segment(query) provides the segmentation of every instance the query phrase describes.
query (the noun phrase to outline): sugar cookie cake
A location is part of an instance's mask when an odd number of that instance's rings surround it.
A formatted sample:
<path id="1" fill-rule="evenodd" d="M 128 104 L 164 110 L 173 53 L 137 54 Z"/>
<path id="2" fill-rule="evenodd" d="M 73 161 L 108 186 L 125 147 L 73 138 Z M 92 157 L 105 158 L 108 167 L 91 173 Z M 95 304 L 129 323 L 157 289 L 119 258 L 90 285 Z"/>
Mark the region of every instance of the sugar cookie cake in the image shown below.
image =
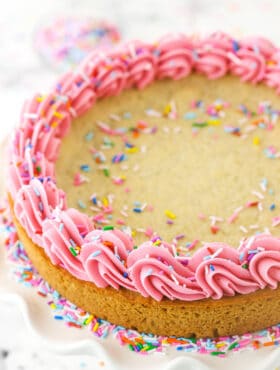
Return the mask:
<path id="1" fill-rule="evenodd" d="M 279 50 L 270 42 L 262 38 L 249 38 L 239 41 L 222 33 L 215 33 L 204 39 L 197 40 L 181 35 L 164 37 L 155 44 L 130 42 L 118 48 L 89 55 L 76 70 L 63 76 L 48 95 L 36 95 L 24 105 L 20 123 L 11 141 L 8 194 L 17 230 L 29 256 L 41 275 L 59 292 L 78 306 L 113 323 L 148 333 L 163 335 L 210 337 L 239 334 L 264 328 L 279 322 L 280 291 L 277 284 L 280 279 L 279 198 L 280 173 L 277 169 L 279 158 L 279 98 L 275 92 L 280 90 Z"/>

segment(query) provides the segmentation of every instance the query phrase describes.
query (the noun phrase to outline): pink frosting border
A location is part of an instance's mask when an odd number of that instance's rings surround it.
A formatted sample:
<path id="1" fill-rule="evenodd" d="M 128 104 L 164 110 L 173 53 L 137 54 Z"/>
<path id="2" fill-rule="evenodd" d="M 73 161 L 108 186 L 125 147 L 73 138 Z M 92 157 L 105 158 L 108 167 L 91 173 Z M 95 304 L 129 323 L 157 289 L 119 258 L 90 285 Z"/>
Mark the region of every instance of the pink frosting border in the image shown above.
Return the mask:
<path id="1" fill-rule="evenodd" d="M 142 89 L 156 79 L 169 78 L 176 80 L 186 77 L 193 71 L 204 74 L 210 79 L 218 78 L 230 73 L 237 76 L 243 81 L 254 83 L 263 82 L 280 93 L 280 50 L 269 41 L 260 37 L 247 38 L 238 41 L 225 33 L 217 32 L 207 37 L 199 40 L 183 35 L 167 35 L 154 44 L 132 41 L 112 49 L 91 52 L 75 71 L 63 75 L 47 96 L 36 95 L 23 106 L 19 125 L 14 133 L 10 148 L 9 189 L 15 203 L 15 214 L 31 239 L 46 252 L 53 264 L 60 265 L 79 279 L 90 281 L 101 288 L 111 286 L 116 289 L 123 287 L 159 301 L 164 298 L 192 301 L 211 297 L 215 299 L 236 294 L 247 294 L 266 287 L 276 288 L 280 279 L 280 238 L 263 234 L 254 236 L 244 241 L 237 250 L 224 243 L 208 243 L 188 259 L 174 256 L 171 246 L 159 239 L 144 243 L 135 250 L 132 238 L 117 229 L 98 229 L 87 216 L 74 209 L 66 209 L 66 194 L 55 186 L 54 163 L 57 157 L 61 141 L 69 130 L 72 119 L 83 114 L 100 98 L 118 94 L 124 89 L 132 87 Z"/>

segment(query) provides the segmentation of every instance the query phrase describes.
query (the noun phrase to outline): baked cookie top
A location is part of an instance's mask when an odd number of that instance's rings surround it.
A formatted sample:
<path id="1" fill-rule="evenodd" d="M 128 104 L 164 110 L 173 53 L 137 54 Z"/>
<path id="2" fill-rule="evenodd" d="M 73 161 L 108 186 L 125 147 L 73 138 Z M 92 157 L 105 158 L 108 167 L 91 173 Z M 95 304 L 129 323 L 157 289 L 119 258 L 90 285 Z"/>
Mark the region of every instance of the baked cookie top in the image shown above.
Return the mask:
<path id="1" fill-rule="evenodd" d="M 277 235 L 280 229 L 272 226 L 278 214 L 280 174 L 277 170 L 280 132 L 278 107 L 279 99 L 273 91 L 264 85 L 255 86 L 243 83 L 235 77 L 227 76 L 217 80 L 207 80 L 204 76 L 194 74 L 175 83 L 169 80 L 158 81 L 143 90 L 128 90 L 117 96 L 103 99 L 84 115 L 73 122 L 70 133 L 63 141 L 56 166 L 57 184 L 67 192 L 68 205 L 88 214 L 100 226 L 113 225 L 132 235 L 137 245 L 158 236 L 162 239 L 177 246 L 184 255 L 193 250 L 193 244 L 200 246 L 207 242 L 226 242 L 236 248 L 244 237 L 265 232 Z"/>

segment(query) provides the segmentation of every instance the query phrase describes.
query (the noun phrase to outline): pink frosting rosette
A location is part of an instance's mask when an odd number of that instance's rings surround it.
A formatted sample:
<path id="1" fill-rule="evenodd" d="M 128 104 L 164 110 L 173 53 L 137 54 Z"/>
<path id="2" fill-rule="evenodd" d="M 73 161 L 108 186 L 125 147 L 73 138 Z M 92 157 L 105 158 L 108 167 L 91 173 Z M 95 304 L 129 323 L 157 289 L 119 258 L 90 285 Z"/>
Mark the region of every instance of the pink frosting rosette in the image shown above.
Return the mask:
<path id="1" fill-rule="evenodd" d="M 42 99 L 42 95 L 38 93 L 36 93 L 32 98 L 25 100 L 25 101 L 22 107 L 20 115 L 19 127 L 24 128 L 26 133 L 30 135 L 30 130 L 32 131 L 34 123 L 40 118 L 39 109 Z"/>
<path id="2" fill-rule="evenodd" d="M 151 83 L 155 79 L 155 75 L 156 59 L 152 52 L 152 47 L 149 45 L 139 41 L 132 41 L 125 44 L 118 52 L 119 56 L 124 64 L 127 71 L 126 76 L 127 76 L 126 81 L 125 88 L 136 87 L 139 89 L 142 89 Z"/>
<path id="3" fill-rule="evenodd" d="M 98 288 L 103 288 L 110 286 L 118 290 L 120 286 L 134 291 L 135 289 L 128 275 L 126 264 L 128 254 L 133 248 L 132 239 L 122 231 L 116 229 L 111 231 L 94 230 L 90 233 L 87 236 L 81 252 L 80 258 L 89 280 L 94 283 Z"/>
<path id="4" fill-rule="evenodd" d="M 18 127 L 13 134 L 12 143 L 11 147 L 10 152 L 12 158 L 16 157 L 23 158 L 25 150 L 28 144 L 30 145 L 30 141 L 33 133 L 35 123 L 40 119 L 37 111 L 40 104 L 38 100 L 41 96 L 39 94 L 35 94 L 30 100 L 26 100 L 23 106 L 20 117 L 20 123 Z"/>
<path id="5" fill-rule="evenodd" d="M 267 62 L 267 66 L 264 80 L 267 85 L 273 88 L 275 88 L 277 93 L 280 94 L 280 51 L 279 49 L 275 51 L 271 57 Z"/>
<path id="6" fill-rule="evenodd" d="M 64 211 L 56 208 L 51 214 L 50 218 L 44 220 L 42 225 L 43 235 L 43 244 L 46 253 L 54 265 L 58 265 L 64 268 L 77 278 L 84 280 L 88 280 L 87 275 L 79 258 L 80 249 L 84 241 L 84 237 L 91 231 L 93 230 L 93 226 L 90 221 L 87 215 L 81 213 L 74 209 L 70 208 Z"/>
<path id="7" fill-rule="evenodd" d="M 232 48 L 232 40 L 226 33 L 216 32 L 208 37 L 199 41 L 196 48 L 195 69 L 196 71 L 204 74 L 210 79 L 214 79 L 219 78 L 223 76 L 228 72 L 229 64 L 228 53 Z"/>
<path id="8" fill-rule="evenodd" d="M 195 272 L 196 281 L 205 293 L 207 297 L 211 297 L 214 299 L 219 299 L 223 296 L 234 296 L 236 293 L 247 294 L 257 290 L 258 285 L 252 278 L 248 270 L 244 269 L 240 264 L 238 251 L 223 243 L 210 243 L 195 253 L 188 266 L 194 270 Z"/>
<path id="9" fill-rule="evenodd" d="M 211 34 L 207 37 L 206 38 L 201 40 L 201 44 L 208 44 L 210 41 L 211 47 L 217 49 L 221 48 L 224 51 L 228 51 L 232 50 L 234 42 L 234 40 L 231 36 L 224 32 L 218 31 Z M 205 39 L 205 43 L 204 41 Z"/>
<path id="10" fill-rule="evenodd" d="M 30 180 L 34 177 L 50 178 L 54 178 L 54 164 L 46 159 L 42 154 L 38 152 L 34 155 L 31 155 L 31 153 L 28 149 L 25 153 L 25 158 L 23 159 L 15 157 L 11 162 L 8 167 L 9 179 L 9 191 L 14 199 L 19 189 L 24 185 L 28 184 Z"/>
<path id="11" fill-rule="evenodd" d="M 64 99 L 69 112 L 74 117 L 80 116 L 85 112 L 92 107 L 96 99 L 96 95 L 93 89 L 92 83 L 90 79 L 86 74 L 82 73 L 77 70 L 76 72 L 69 72 L 63 75 L 53 89 L 56 96 L 60 96 L 62 100 Z"/>
<path id="12" fill-rule="evenodd" d="M 56 131 L 49 128 L 45 119 L 40 119 L 34 127 L 33 133 L 28 145 L 27 150 L 30 150 L 32 154 L 39 152 L 44 154 L 45 158 L 51 162 L 55 162 L 58 156 L 61 140 L 57 135 L 56 137 Z"/>
<path id="13" fill-rule="evenodd" d="M 183 266 L 170 252 L 169 249 L 162 247 L 156 247 L 150 242 L 145 242 L 138 249 L 134 250 L 129 254 L 127 262 L 128 266 L 129 274 L 137 291 L 145 297 L 150 296 L 159 302 L 164 296 L 172 300 L 177 299 L 189 301 L 201 299 L 205 298 L 205 294 L 199 286 L 194 281 L 194 276 L 188 268 Z"/>
<path id="14" fill-rule="evenodd" d="M 228 57 L 231 59 L 230 68 L 231 73 L 240 77 L 242 82 L 247 81 L 254 83 L 259 82 L 264 79 L 265 74 L 266 70 L 266 61 L 271 55 L 275 49 L 272 43 L 267 40 L 263 38 L 250 38 L 242 40 L 237 46 L 235 53 L 228 53 Z"/>
<path id="15" fill-rule="evenodd" d="M 57 188 L 53 181 L 46 178 L 41 182 L 39 179 L 33 178 L 28 185 L 22 186 L 15 197 L 14 206 L 15 215 L 22 225 L 33 242 L 40 246 L 43 246 L 42 231 L 42 224 L 45 219 L 50 216 L 51 213 L 55 207 L 59 207 L 64 210 L 66 206 L 65 199 L 65 193 L 61 190 Z"/>
<path id="16" fill-rule="evenodd" d="M 49 138 L 54 136 L 60 139 L 66 135 L 70 127 L 70 117 L 64 101 L 58 97 L 52 94 L 45 96 L 41 96 L 40 94 L 36 94 L 31 100 L 26 101 L 23 107 L 20 118 L 20 124 L 15 133 L 12 147 L 13 149 L 12 154 L 22 157 L 24 156 L 24 152 L 28 146 L 32 151 L 36 153 L 34 146 L 34 141 L 40 137 L 41 143 L 49 141 Z"/>
<path id="17" fill-rule="evenodd" d="M 108 49 L 102 49 L 98 54 L 94 52 L 87 57 L 84 61 L 78 68 L 78 72 L 83 76 L 87 76 L 90 82 L 92 88 L 96 94 L 97 98 L 101 98 L 109 96 L 117 95 L 121 92 L 124 87 L 126 83 L 126 69 L 120 58 L 114 58 L 115 51 Z"/>
<path id="18" fill-rule="evenodd" d="M 263 37 L 247 37 L 243 39 L 242 39 L 241 43 L 242 47 L 247 49 L 249 50 L 253 50 L 257 53 L 261 54 L 262 55 L 267 59 L 271 57 L 274 53 L 276 49 L 275 45 L 269 40 Z"/>
<path id="19" fill-rule="evenodd" d="M 67 101 L 65 97 L 51 93 L 49 95 L 37 98 L 38 101 L 38 98 L 40 103 L 37 110 L 38 116 L 44 118 L 47 123 L 48 128 L 55 131 L 55 136 L 61 139 L 68 133 L 70 128 L 71 122 L 71 117 L 67 105 Z"/>
<path id="20" fill-rule="evenodd" d="M 29 151 L 32 156 L 38 152 L 44 155 L 45 159 L 52 162 L 57 159 L 61 140 L 56 134 L 56 130 L 51 128 L 48 124 L 45 118 L 43 118 L 33 124 L 31 129 L 25 130 L 21 128 L 18 128 L 15 133 L 14 140 L 15 145 L 13 149 L 10 154 L 11 159 L 26 158 L 26 152 Z"/>
<path id="21" fill-rule="evenodd" d="M 271 235 L 260 234 L 250 239 L 245 242 L 241 251 L 240 258 L 242 262 L 248 266 L 249 271 L 253 278 L 259 285 L 262 288 L 268 286 L 273 289 L 277 288 L 278 283 L 280 280 L 280 238 L 269 236 Z"/>
<path id="22" fill-rule="evenodd" d="M 176 35 L 168 35 L 160 39 L 158 43 L 155 46 L 154 53 L 157 57 L 157 78 L 161 79 L 167 77 L 176 80 L 187 76 L 191 73 L 194 61 L 193 58 L 193 50 L 194 46 L 191 39 L 182 34 Z"/>

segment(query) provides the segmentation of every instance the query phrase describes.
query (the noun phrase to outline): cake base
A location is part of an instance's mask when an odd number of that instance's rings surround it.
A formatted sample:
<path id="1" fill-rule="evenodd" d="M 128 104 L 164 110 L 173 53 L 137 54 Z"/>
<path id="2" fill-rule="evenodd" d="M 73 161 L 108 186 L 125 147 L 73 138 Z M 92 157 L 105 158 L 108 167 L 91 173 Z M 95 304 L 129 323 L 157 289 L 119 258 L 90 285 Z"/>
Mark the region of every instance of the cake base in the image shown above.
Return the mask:
<path id="1" fill-rule="evenodd" d="M 190 302 L 185 302 L 177 300 L 171 301 L 167 299 L 158 302 L 150 298 L 144 298 L 139 294 L 122 288 L 118 290 L 109 287 L 104 289 L 97 288 L 93 283 L 82 281 L 73 276 L 61 267 L 53 265 L 42 249 L 32 242 L 16 218 L 13 209 L 13 201 L 9 195 L 9 202 L 13 219 L 19 238 L 22 242 L 30 259 L 42 277 L 63 296 L 79 307 L 95 315 L 112 323 L 136 330 L 157 335 L 184 337 L 214 337 L 241 334 L 248 332 L 257 331 L 280 322 L 280 287 L 274 290 L 267 288 L 245 295 L 238 295 L 231 297 L 225 297 L 219 300 L 207 299 Z"/>

